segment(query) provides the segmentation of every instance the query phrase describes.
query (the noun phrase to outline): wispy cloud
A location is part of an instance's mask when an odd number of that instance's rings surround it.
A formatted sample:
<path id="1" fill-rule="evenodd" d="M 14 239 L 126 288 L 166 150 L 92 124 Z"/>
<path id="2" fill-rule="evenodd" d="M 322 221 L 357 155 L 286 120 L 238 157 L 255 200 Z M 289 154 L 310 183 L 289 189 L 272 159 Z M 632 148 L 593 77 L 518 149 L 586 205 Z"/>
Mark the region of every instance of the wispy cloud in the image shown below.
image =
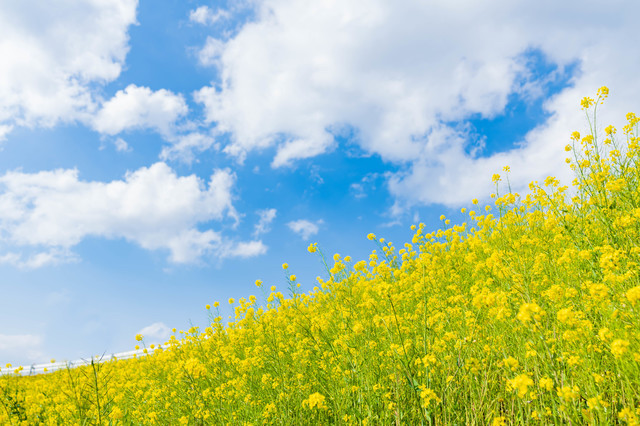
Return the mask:
<path id="1" fill-rule="evenodd" d="M 256 212 L 259 216 L 259 220 L 255 227 L 253 235 L 256 237 L 262 234 L 269 232 L 271 228 L 271 224 L 277 215 L 277 211 L 274 207 L 269 209 L 263 209 Z"/>
<path id="2" fill-rule="evenodd" d="M 170 145 L 163 147 L 159 158 L 164 161 L 169 160 L 178 160 L 188 164 L 192 163 L 200 153 L 210 148 L 217 149 L 218 145 L 213 137 L 199 132 L 193 132 L 173 137 Z"/>
<path id="3" fill-rule="evenodd" d="M 239 242 L 225 245 L 220 251 L 220 257 L 223 258 L 233 257 L 246 258 L 253 257 L 265 254 L 267 251 L 267 246 L 261 241 L 255 240 L 257 241 Z"/>
<path id="4" fill-rule="evenodd" d="M 132 150 L 131 148 L 125 140 L 121 138 L 117 138 L 114 142 L 115 147 L 117 151 L 122 152 L 129 152 Z"/>
<path id="5" fill-rule="evenodd" d="M 303 219 L 294 221 L 290 222 L 287 225 L 292 231 L 300 236 L 304 241 L 308 240 L 311 236 L 316 235 L 319 231 L 319 225 L 323 223 L 322 219 L 315 222 L 316 223 Z"/>
<path id="6" fill-rule="evenodd" d="M 201 6 L 191 11 L 190 12 L 189 17 L 190 21 L 200 24 L 206 25 L 210 25 L 215 23 L 222 19 L 226 19 L 230 16 L 229 12 L 223 9 L 219 9 L 215 11 L 207 6 Z"/>
<path id="7" fill-rule="evenodd" d="M 8 252 L 0 255 L 0 264 L 8 264 L 16 267 L 20 269 L 35 269 L 47 266 L 53 266 L 65 263 L 70 263 L 79 261 L 78 256 L 67 248 L 54 247 L 44 250 L 39 250 L 37 247 L 30 250 L 24 250 L 21 252 Z"/>

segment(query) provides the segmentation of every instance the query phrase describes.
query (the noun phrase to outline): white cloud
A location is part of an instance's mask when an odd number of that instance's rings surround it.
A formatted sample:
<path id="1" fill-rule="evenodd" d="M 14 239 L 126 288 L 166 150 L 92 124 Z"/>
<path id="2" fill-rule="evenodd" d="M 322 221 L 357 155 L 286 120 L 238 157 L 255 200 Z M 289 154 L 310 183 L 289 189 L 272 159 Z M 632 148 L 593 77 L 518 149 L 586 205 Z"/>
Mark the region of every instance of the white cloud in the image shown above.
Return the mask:
<path id="1" fill-rule="evenodd" d="M 75 262 L 79 260 L 77 256 L 67 248 L 62 248 L 54 247 L 43 251 L 35 250 L 31 250 L 31 253 L 24 253 L 10 252 L 0 255 L 0 264 L 7 264 L 12 265 L 21 269 L 35 269 L 46 266 L 54 266 L 59 264 Z"/>
<path id="2" fill-rule="evenodd" d="M 238 242 L 231 244 L 227 245 L 221 252 L 220 257 L 224 258 L 233 257 L 237 257 L 244 258 L 253 257 L 267 253 L 267 246 L 260 241 L 249 241 L 247 242 Z"/>
<path id="3" fill-rule="evenodd" d="M 138 332 L 138 334 L 142 334 L 146 342 L 151 343 L 163 343 L 170 337 L 171 333 L 171 329 L 162 322 L 157 322 L 145 327 Z"/>
<path id="4" fill-rule="evenodd" d="M 228 219 L 238 221 L 238 216 L 232 204 L 232 191 L 236 176 L 228 170 L 215 170 L 206 186 L 196 175 L 179 177 L 166 163 L 159 162 L 126 174 L 125 179 L 108 182 L 81 181 L 76 170 L 59 170 L 28 173 L 13 171 L 0 176 L 0 244 L 13 248 L 11 252 L 1 255 L 0 262 L 26 267 L 37 267 L 71 258 L 70 249 L 88 236 L 111 238 L 123 238 L 149 250 L 165 249 L 169 251 L 169 260 L 178 263 L 196 262 L 205 255 L 224 257 L 261 253 L 254 241 L 245 246 L 228 240 L 212 229 L 198 230 L 198 223 Z M 14 252 L 18 248 L 42 252 L 27 260 L 23 260 L 24 254 Z"/>
<path id="5" fill-rule="evenodd" d="M 353 197 L 357 199 L 366 197 L 366 193 L 362 184 L 360 183 L 352 183 L 350 186 L 350 191 Z"/>
<path id="6" fill-rule="evenodd" d="M 131 85 L 119 91 L 110 99 L 104 100 L 100 93 L 102 87 L 119 76 L 129 49 L 129 26 L 136 24 L 137 0 L 90 1 L 72 0 L 44 4 L 35 0 L 26 0 L 18 2 L 1 2 L 0 7 L 0 27 L 2 31 L 0 48 L 0 143 L 17 126 L 52 126 L 62 122 L 81 122 L 106 135 L 116 135 L 124 131 L 137 129 L 157 131 L 172 144 L 181 144 L 189 135 L 177 136 L 185 129 L 177 129 L 177 122 L 185 117 L 189 111 L 183 96 L 164 89 L 153 91 L 149 88 Z M 209 23 L 228 14 L 224 11 L 213 12 L 205 7 L 195 14 Z M 117 140 L 116 150 L 127 151 L 129 146 Z"/>
<path id="7" fill-rule="evenodd" d="M 229 12 L 223 9 L 219 9 L 214 11 L 207 6 L 201 6 L 191 11 L 189 17 L 190 21 L 205 25 L 209 25 L 213 24 L 222 19 L 229 18 Z"/>
<path id="8" fill-rule="evenodd" d="M 324 133 L 317 136 L 304 139 L 296 139 L 287 141 L 281 144 L 271 164 L 273 168 L 292 165 L 293 161 L 296 160 L 313 157 L 328 151 L 333 144 L 333 138 L 329 135 Z"/>
<path id="9" fill-rule="evenodd" d="M 297 234 L 304 240 L 308 240 L 311 236 L 316 235 L 319 231 L 319 226 L 317 226 L 323 222 L 320 220 L 315 223 L 302 219 L 294 221 L 290 222 L 287 225 L 291 230 Z"/>
<path id="10" fill-rule="evenodd" d="M 531 3 L 504 0 L 478 4 L 445 1 L 429 2 L 375 0 L 365 3 L 356 0 L 310 3 L 302 0 L 265 0 L 256 4 L 256 19 L 215 49 L 221 80 L 216 86 L 204 87 L 195 94 L 195 99 L 204 105 L 207 119 L 219 133 L 230 133 L 231 141 L 223 150 L 241 160 L 250 151 L 272 146 L 278 147 L 272 167 L 288 166 L 297 159 L 315 156 L 332 149 L 335 142 L 331 130 L 348 124 L 358 132 L 357 143 L 366 151 L 402 166 L 402 171 L 389 179 L 389 188 L 402 204 L 423 203 L 459 204 L 491 191 L 490 175 L 508 164 L 513 169 L 512 182 L 517 187 L 550 174 L 568 178 L 562 149 L 571 131 L 586 127 L 578 103 L 583 96 L 592 95 L 599 86 L 607 83 L 613 91 L 603 118 L 619 117 L 637 106 L 640 89 L 635 73 L 640 64 L 635 43 L 636 22 L 633 18 L 640 10 L 640 3 L 614 3 L 605 11 L 597 4 L 576 1 Z M 543 104 L 552 118 L 527 135 L 514 149 L 485 158 L 468 155 L 469 135 L 445 123 L 463 121 L 474 115 L 490 119 L 503 113 L 509 96 L 516 92 L 529 100 L 541 95 L 540 86 L 525 58 L 535 48 L 561 69 L 578 62 L 580 66 L 569 87 Z"/>
<path id="11" fill-rule="evenodd" d="M 373 172 L 366 175 L 358 182 L 351 183 L 349 187 L 350 193 L 354 198 L 359 199 L 367 197 L 368 193 L 377 190 L 377 185 L 376 181 L 383 176 L 378 173 Z"/>
<path id="12" fill-rule="evenodd" d="M 138 129 L 152 129 L 169 138 L 174 132 L 175 122 L 188 113 L 188 108 L 182 95 L 177 95 L 165 89 L 154 91 L 147 87 L 140 87 L 132 84 L 119 91 L 108 101 L 103 104 L 101 109 L 94 118 L 93 123 L 94 129 L 103 134 L 114 135 L 127 130 Z"/>
<path id="13" fill-rule="evenodd" d="M 254 236 L 255 237 L 262 234 L 269 232 L 271 228 L 270 226 L 272 222 L 275 218 L 277 214 L 277 210 L 274 208 L 259 210 L 256 212 L 259 216 L 259 222 L 255 225 Z"/>
<path id="14" fill-rule="evenodd" d="M 6 140 L 8 134 L 13 130 L 13 126 L 11 125 L 0 125 L 0 142 Z"/>
<path id="15" fill-rule="evenodd" d="M 117 138 L 114 143 L 115 147 L 118 152 L 129 152 L 132 150 L 128 144 L 125 140 L 121 138 Z"/>
<path id="16" fill-rule="evenodd" d="M 178 160 L 189 164 L 193 162 L 197 154 L 211 148 L 219 148 L 214 137 L 194 130 L 196 124 L 186 119 L 189 109 L 183 96 L 164 89 L 153 91 L 149 88 L 130 85 L 123 90 L 118 91 L 110 100 L 106 101 L 92 119 L 92 127 L 98 132 L 108 135 L 116 135 L 129 130 L 155 130 L 170 144 L 163 147 L 159 157 L 162 161 L 173 160 Z M 117 138 L 115 142 L 117 151 L 131 151 L 129 145 L 121 138 Z"/>
<path id="17" fill-rule="evenodd" d="M 176 136 L 173 140 L 171 145 L 163 147 L 160 155 L 160 159 L 165 160 L 169 160 L 176 159 L 189 164 L 193 162 L 196 154 L 211 148 L 218 149 L 218 145 L 213 137 L 198 132 L 194 132 L 183 135 Z"/>
<path id="18" fill-rule="evenodd" d="M 43 338 L 39 335 L 29 334 L 22 334 L 14 335 L 0 334 L 0 355 L 3 359 L 2 365 L 0 367 L 4 369 L 5 363 L 15 359 L 25 359 L 32 361 L 41 360 L 43 356 L 42 349 Z M 12 367 L 18 367 L 16 364 Z"/>
<path id="19" fill-rule="evenodd" d="M 198 58 L 201 64 L 207 66 L 220 66 L 220 57 L 223 52 L 225 47 L 225 43 L 221 40 L 211 37 L 207 37 L 205 44 L 198 52 Z"/>
<path id="20" fill-rule="evenodd" d="M 25 0 L 16 2 L 0 2 L 0 27 L 3 33 L 0 42 L 0 124 L 7 125 L 53 125 L 60 121 L 71 121 L 88 118 L 97 105 L 91 87 L 109 82 L 119 77 L 128 49 L 128 27 L 136 22 L 137 0 L 90 1 L 70 0 L 55 2 L 44 2 L 36 0 Z"/>

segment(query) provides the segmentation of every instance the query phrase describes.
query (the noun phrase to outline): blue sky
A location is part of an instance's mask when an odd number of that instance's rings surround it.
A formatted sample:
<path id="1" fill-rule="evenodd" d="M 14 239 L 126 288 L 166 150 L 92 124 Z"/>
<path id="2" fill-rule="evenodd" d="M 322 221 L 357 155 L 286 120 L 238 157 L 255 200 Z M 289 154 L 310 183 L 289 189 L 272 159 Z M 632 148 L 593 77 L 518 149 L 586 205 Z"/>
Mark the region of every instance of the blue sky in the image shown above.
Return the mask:
<path id="1" fill-rule="evenodd" d="M 458 223 L 466 220 L 458 211 L 476 197 L 488 202 L 492 174 L 509 164 L 513 188 L 524 194 L 528 182 L 551 175 L 570 180 L 562 152 L 571 132 L 587 127 L 578 101 L 605 84 L 612 90 L 600 122 L 617 124 L 629 110 L 637 110 L 640 86 L 635 74 L 640 57 L 634 44 L 636 1 L 617 1 L 604 12 L 596 2 L 516 4 L 506 0 L 477 5 L 464 2 L 373 1 L 309 2 L 298 0 L 252 0 L 228 2 L 121 0 L 109 2 L 70 0 L 45 7 L 30 0 L 0 5 L 0 243 L 0 362 L 26 365 L 131 350 L 136 332 L 143 332 L 149 342 L 165 340 L 169 329 L 207 324 L 206 304 L 221 301 L 225 315 L 230 313 L 226 299 L 260 294 L 253 284 L 257 278 L 286 290 L 282 263 L 287 261 L 307 292 L 314 286 L 316 277 L 325 275 L 318 258 L 305 250 L 314 241 L 327 254 L 340 253 L 360 260 L 376 247 L 365 237 L 370 231 L 399 245 L 411 240 L 410 225 L 422 222 L 432 231 L 441 227 L 441 213 Z"/>

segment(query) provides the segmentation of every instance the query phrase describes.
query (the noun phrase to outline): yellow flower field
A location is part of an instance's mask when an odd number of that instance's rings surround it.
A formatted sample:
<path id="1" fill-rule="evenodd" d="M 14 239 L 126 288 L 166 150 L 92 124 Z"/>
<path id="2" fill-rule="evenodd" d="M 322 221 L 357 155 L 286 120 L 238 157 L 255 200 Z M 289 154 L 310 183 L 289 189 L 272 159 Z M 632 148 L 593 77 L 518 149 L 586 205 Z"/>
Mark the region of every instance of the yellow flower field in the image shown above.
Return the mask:
<path id="1" fill-rule="evenodd" d="M 476 200 L 465 210 L 469 221 L 454 226 L 443 216 L 443 229 L 429 233 L 422 224 L 414 228 L 413 240 L 399 248 L 370 233 L 378 248 L 365 260 L 354 262 L 337 254 L 327 268 L 331 278 L 302 295 L 295 275 L 289 275 L 286 294 L 257 282 L 265 300 L 252 296 L 228 301 L 235 306 L 235 321 L 225 325 L 214 303 L 209 327 L 179 333 L 161 347 L 148 347 L 150 355 L 123 361 L 113 361 L 28 377 L 13 374 L 0 377 L 0 424 L 213 424 L 341 424 L 345 425 L 402 424 L 640 424 L 640 193 L 640 157 L 639 118 L 630 112 L 622 131 L 609 126 L 599 136 L 596 111 L 609 92 L 604 86 L 594 99 L 584 98 L 581 104 L 587 115 L 590 130 L 585 137 L 576 131 L 568 137 L 567 161 L 576 174 L 572 186 L 564 186 L 554 177 L 530 184 L 530 194 L 522 197 L 509 189 L 508 172 L 493 177 L 497 189 L 491 206 L 480 206 Z M 323 256 L 314 243 L 308 251 Z"/>

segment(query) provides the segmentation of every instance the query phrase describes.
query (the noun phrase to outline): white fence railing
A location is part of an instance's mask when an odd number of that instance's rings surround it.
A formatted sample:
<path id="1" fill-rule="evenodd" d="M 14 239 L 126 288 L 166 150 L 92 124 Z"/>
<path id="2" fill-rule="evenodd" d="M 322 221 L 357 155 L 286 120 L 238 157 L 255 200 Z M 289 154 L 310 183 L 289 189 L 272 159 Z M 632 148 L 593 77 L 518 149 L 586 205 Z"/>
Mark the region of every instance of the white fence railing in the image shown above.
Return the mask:
<path id="1" fill-rule="evenodd" d="M 70 361 L 64 361 L 51 363 L 35 364 L 27 366 L 13 366 L 9 368 L 0 365 L 0 375 L 17 374 L 25 376 L 48 373 L 63 369 L 72 368 L 85 365 L 91 365 L 92 361 L 95 363 L 102 363 L 114 360 L 121 360 L 128 359 L 153 353 L 156 349 L 162 349 L 162 345 L 155 345 L 154 349 L 149 349 L 145 354 L 145 349 L 142 349 L 110 354 L 111 355 L 94 356 L 88 359 L 81 359 Z"/>

